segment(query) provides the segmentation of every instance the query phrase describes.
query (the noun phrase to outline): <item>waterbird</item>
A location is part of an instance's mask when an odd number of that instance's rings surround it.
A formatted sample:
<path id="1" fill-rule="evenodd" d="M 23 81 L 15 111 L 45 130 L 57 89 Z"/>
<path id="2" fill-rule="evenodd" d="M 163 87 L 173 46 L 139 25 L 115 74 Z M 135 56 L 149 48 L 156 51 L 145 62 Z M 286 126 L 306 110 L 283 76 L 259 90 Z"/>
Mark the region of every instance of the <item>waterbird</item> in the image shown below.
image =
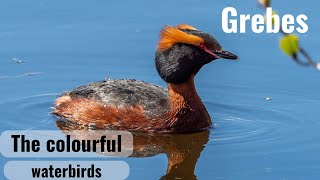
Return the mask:
<path id="1" fill-rule="evenodd" d="M 118 80 L 107 79 L 78 87 L 59 96 L 55 102 L 53 109 L 53 113 L 59 117 L 78 124 L 89 125 L 94 124 L 98 129 L 119 130 L 126 130 L 134 132 L 175 133 L 190 133 L 208 130 L 212 124 L 210 116 L 196 90 L 194 80 L 195 76 L 203 66 L 217 59 L 227 59 L 234 60 L 239 59 L 237 55 L 223 49 L 216 39 L 212 35 L 201 31 L 192 26 L 185 24 L 174 26 L 164 26 L 160 33 L 159 39 L 155 55 L 155 63 L 156 69 L 161 78 L 167 83 L 167 89 L 146 82 L 133 79 L 116 79 Z"/>

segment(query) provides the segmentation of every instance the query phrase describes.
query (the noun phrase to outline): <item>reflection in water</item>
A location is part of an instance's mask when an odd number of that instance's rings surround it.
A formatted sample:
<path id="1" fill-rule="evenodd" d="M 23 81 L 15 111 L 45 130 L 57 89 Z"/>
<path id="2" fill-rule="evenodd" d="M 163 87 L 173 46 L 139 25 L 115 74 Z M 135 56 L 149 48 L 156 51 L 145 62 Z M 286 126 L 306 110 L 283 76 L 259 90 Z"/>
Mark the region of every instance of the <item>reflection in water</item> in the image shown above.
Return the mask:
<path id="1" fill-rule="evenodd" d="M 197 161 L 209 138 L 209 131 L 204 131 L 206 132 L 202 132 L 191 134 L 157 134 L 137 133 L 133 133 L 134 143 L 133 152 L 130 157 L 136 157 L 138 158 L 149 157 L 163 153 L 167 154 L 168 160 L 168 165 L 166 174 L 160 179 L 197 179 L 194 173 L 195 168 Z M 62 130 L 80 130 L 91 129 L 87 126 L 78 125 L 61 120 L 57 120 L 56 125 Z"/>

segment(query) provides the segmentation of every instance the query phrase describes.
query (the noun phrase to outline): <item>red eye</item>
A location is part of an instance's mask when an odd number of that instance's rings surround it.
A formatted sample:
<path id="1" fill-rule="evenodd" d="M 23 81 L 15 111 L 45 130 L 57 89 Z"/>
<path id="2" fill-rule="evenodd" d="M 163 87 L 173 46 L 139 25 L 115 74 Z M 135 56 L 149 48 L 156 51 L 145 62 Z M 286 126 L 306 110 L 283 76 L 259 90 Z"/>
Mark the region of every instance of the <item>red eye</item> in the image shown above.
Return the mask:
<path id="1" fill-rule="evenodd" d="M 202 42 L 199 46 L 199 48 L 204 49 L 205 47 L 205 46 Z"/>

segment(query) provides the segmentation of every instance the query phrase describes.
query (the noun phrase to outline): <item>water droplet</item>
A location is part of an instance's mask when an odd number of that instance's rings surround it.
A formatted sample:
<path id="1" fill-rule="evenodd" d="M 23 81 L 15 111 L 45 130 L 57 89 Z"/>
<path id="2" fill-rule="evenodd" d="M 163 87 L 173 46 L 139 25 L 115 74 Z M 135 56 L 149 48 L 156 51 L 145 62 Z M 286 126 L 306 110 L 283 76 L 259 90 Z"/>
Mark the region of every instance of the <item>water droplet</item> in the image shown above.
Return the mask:
<path id="1" fill-rule="evenodd" d="M 12 58 L 12 62 L 13 60 L 15 63 L 22 64 L 20 63 L 24 63 L 26 62 L 22 60 L 17 58 Z"/>
<path id="2" fill-rule="evenodd" d="M 268 101 L 272 100 L 272 98 L 270 97 L 264 97 L 264 99 Z"/>
<path id="3" fill-rule="evenodd" d="M 318 71 L 319 70 L 320 72 L 320 63 L 317 63 L 316 67 Z"/>

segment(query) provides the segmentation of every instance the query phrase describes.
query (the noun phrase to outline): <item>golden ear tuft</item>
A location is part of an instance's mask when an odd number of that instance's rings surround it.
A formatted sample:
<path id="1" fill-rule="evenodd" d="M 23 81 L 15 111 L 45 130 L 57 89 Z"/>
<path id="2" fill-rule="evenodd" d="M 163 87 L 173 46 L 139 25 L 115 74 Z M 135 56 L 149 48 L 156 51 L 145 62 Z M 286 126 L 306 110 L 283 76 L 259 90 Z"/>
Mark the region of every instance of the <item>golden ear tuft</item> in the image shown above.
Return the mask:
<path id="1" fill-rule="evenodd" d="M 196 28 L 187 24 L 181 24 L 175 27 L 178 29 L 182 29 L 193 30 L 198 30 Z"/>
<path id="2" fill-rule="evenodd" d="M 186 44 L 195 45 L 197 46 L 204 42 L 205 41 L 201 38 L 197 36 L 186 33 L 174 27 L 170 26 L 166 26 L 161 30 L 160 35 L 160 37 L 158 45 L 158 50 L 164 50 L 170 48 L 175 44 L 178 43 L 182 43 Z"/>

